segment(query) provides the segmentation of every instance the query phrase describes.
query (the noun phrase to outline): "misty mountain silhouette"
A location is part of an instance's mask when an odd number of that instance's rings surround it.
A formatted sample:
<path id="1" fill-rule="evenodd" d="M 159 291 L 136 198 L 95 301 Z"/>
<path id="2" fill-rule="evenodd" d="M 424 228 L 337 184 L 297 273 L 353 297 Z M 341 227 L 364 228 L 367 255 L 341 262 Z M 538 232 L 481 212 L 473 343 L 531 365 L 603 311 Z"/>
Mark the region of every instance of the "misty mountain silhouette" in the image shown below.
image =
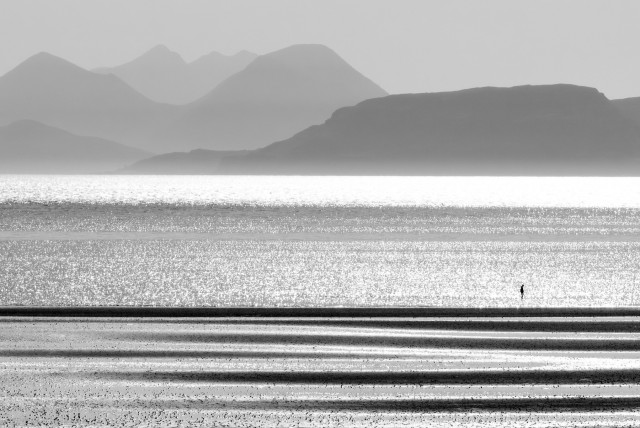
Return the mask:
<path id="1" fill-rule="evenodd" d="M 222 160 L 229 156 L 241 156 L 247 153 L 247 151 L 216 151 L 200 149 L 196 149 L 189 152 L 175 152 L 163 154 L 144 159 L 115 171 L 116 173 L 129 174 L 188 174 L 199 175 L 216 174 L 219 170 L 220 165 Z"/>
<path id="2" fill-rule="evenodd" d="M 31 120 L 21 120 L 0 128 L 0 173 L 89 173 L 112 170 L 150 156 L 149 152 L 142 151 L 100 138 L 80 136 Z"/>
<path id="3" fill-rule="evenodd" d="M 103 75 L 90 72 L 67 61 L 47 53 L 40 53 L 31 57 L 0 78 L 0 126 L 22 119 L 31 119 L 81 135 L 90 135 L 135 145 L 140 142 L 141 137 L 176 113 L 176 107 L 153 102 L 142 95 L 113 75 Z"/>
<path id="4" fill-rule="evenodd" d="M 246 67 L 257 55 L 243 50 L 236 55 L 228 56 L 213 52 L 190 63 L 185 62 L 181 56 L 162 45 L 158 45 L 134 60 L 116 67 L 104 67 L 93 70 L 98 73 L 115 75 L 150 99 L 159 102 L 173 104 L 187 104 L 201 97 L 213 89 L 223 80 Z"/>
<path id="5" fill-rule="evenodd" d="M 330 49 L 321 45 L 295 45 L 290 47 L 258 57 L 244 69 L 224 81 L 202 98 L 186 106 L 180 118 L 156 134 L 155 138 L 162 140 L 171 148 L 181 150 L 176 141 L 182 142 L 187 148 L 204 148 L 220 150 L 234 150 L 260 147 L 274 141 L 289 137 L 310 125 L 324 122 L 336 108 L 355 104 L 363 100 L 387 95 L 385 91 L 357 71 Z"/>
<path id="6" fill-rule="evenodd" d="M 288 139 L 244 154 L 226 155 L 217 169 L 217 173 L 282 174 L 427 174 L 448 175 L 483 174 L 597 175 L 640 174 L 640 127 L 623 115 L 615 105 L 595 89 L 570 85 L 545 85 L 507 88 L 478 88 L 454 92 L 395 95 L 364 101 L 355 106 L 338 109 L 324 124 L 312 126 Z M 183 156 L 181 162 L 186 174 L 188 163 Z M 148 170 L 153 161 L 149 159 L 146 164 Z M 138 170 L 134 165 L 129 171 Z"/>

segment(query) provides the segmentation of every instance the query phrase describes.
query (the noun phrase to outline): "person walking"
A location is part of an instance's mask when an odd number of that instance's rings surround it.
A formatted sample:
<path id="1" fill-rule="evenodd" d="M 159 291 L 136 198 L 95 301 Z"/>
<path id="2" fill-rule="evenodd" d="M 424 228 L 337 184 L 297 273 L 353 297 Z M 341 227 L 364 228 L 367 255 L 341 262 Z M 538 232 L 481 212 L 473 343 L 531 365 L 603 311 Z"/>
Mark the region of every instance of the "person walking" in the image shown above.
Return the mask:
<path id="1" fill-rule="evenodd" d="M 520 288 L 521 300 L 525 299 L 524 298 L 524 284 L 522 284 Z"/>

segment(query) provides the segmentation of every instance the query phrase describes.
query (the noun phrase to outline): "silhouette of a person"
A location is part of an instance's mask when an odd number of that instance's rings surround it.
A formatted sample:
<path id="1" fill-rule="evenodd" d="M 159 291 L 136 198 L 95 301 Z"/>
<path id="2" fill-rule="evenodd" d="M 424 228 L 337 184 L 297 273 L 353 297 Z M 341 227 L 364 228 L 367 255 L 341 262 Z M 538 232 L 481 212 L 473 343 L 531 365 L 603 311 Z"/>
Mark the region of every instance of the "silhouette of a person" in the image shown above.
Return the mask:
<path id="1" fill-rule="evenodd" d="M 520 288 L 521 300 L 524 298 L 524 284 L 522 284 Z"/>

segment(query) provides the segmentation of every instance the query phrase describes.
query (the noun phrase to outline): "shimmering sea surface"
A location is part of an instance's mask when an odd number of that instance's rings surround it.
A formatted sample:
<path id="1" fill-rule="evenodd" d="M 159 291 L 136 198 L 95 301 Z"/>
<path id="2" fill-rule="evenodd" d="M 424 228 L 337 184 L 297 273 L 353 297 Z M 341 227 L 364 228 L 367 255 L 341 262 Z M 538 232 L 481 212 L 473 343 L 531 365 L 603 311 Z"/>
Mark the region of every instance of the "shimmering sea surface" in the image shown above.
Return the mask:
<path id="1" fill-rule="evenodd" d="M 398 177 L 135 176 L 0 176 L 0 305 L 164 305 L 209 306 L 621 306 L 640 304 L 638 271 L 640 267 L 640 178 Z M 521 300 L 518 288 L 525 283 L 525 300 Z"/>

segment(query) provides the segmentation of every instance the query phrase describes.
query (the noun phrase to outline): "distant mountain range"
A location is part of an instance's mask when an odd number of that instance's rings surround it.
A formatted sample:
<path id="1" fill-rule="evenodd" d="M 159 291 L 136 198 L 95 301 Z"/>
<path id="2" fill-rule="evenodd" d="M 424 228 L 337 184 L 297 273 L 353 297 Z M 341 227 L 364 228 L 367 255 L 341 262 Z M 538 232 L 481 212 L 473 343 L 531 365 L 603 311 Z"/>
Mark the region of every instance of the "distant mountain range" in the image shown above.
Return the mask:
<path id="1" fill-rule="evenodd" d="M 31 119 L 75 133 L 108 139 L 157 153 L 200 148 L 223 150 L 238 150 L 261 147 L 275 141 L 289 137 L 311 125 L 324 122 L 336 108 L 358 103 L 367 98 L 387 95 L 385 91 L 355 70 L 330 49 L 320 45 L 298 45 L 258 57 L 245 68 L 228 78 L 196 101 L 183 106 L 158 103 L 147 98 L 121 79 L 137 80 L 138 86 L 147 74 L 150 87 L 157 87 L 159 81 L 178 79 L 181 58 L 162 48 L 157 48 L 142 57 L 115 70 L 124 77 L 88 71 L 65 60 L 46 53 L 40 53 L 28 59 L 0 78 L 0 126 L 22 119 Z M 217 61 L 215 53 L 188 65 L 190 76 L 206 72 Z M 234 66 L 250 61 L 253 54 L 240 53 Z M 165 76 L 156 80 L 155 75 Z"/>
<path id="2" fill-rule="evenodd" d="M 245 52 L 229 57 L 214 53 L 188 64 L 177 54 L 160 45 L 125 65 L 91 72 L 46 52 L 34 55 L 0 78 L 0 172 L 15 171 L 44 172 L 99 172 L 109 165 L 116 169 L 154 153 L 160 153 L 121 170 L 128 173 L 269 174 L 449 174 L 640 175 L 640 97 L 611 101 L 595 89 L 571 85 L 524 86 L 509 88 L 476 88 L 456 92 L 390 95 L 323 45 L 295 45 L 260 56 Z M 176 101 L 180 97 L 197 99 L 184 105 L 155 102 L 148 97 Z"/>
<path id="3" fill-rule="evenodd" d="M 175 116 L 177 107 L 154 102 L 145 97 L 115 76 L 98 74 L 88 71 L 62 59 L 46 53 L 40 53 L 28 59 L 0 78 L 0 126 L 24 119 L 30 119 L 63 129 L 71 133 L 94 136 L 141 147 L 145 147 L 146 136 L 151 130 Z M 146 148 L 155 151 L 148 144 Z"/>
<path id="4" fill-rule="evenodd" d="M 356 104 L 366 99 L 387 96 L 386 92 L 348 64 L 329 48 L 319 45 L 295 45 L 257 58 L 244 69 L 227 79 L 202 98 L 186 106 L 177 119 L 154 135 L 154 140 L 166 143 L 165 147 L 175 147 L 175 141 L 181 141 L 186 147 L 222 150 L 251 149 L 261 147 L 271 142 L 287 138 L 311 125 L 324 122 L 337 108 Z"/>
<path id="5" fill-rule="evenodd" d="M 194 101 L 208 93 L 222 81 L 245 68 L 257 55 L 247 51 L 242 51 L 234 55 L 228 56 L 216 52 L 212 52 L 188 64 L 178 53 L 172 51 L 160 44 L 134 60 L 116 67 L 103 67 L 92 71 L 103 74 L 113 74 L 150 99 L 161 103 L 178 104 L 186 104 Z"/>
<path id="6" fill-rule="evenodd" d="M 106 172 L 119 168 L 152 155 L 151 153 L 132 148 L 110 141 L 95 137 L 78 136 L 59 129 L 30 120 L 22 120 L 0 128 L 0 173 L 83 173 Z"/>
<path id="7" fill-rule="evenodd" d="M 640 174 L 640 125 L 621 112 L 619 107 L 595 89 L 570 85 L 549 85 L 506 88 L 481 88 L 444 93 L 394 95 L 364 101 L 355 106 L 338 109 L 324 124 L 310 127 L 288 139 L 254 151 L 232 154 L 210 154 L 216 158 L 209 169 L 194 164 L 209 155 L 200 151 L 186 154 L 165 155 L 159 164 L 153 158 L 145 161 L 145 172 L 136 165 L 126 168 L 127 172 L 167 173 L 173 155 L 180 160 L 180 168 L 174 168 L 170 172 L 266 174 L 415 174 L 455 175 L 496 174 L 518 175 L 522 174 L 617 175 Z"/>

